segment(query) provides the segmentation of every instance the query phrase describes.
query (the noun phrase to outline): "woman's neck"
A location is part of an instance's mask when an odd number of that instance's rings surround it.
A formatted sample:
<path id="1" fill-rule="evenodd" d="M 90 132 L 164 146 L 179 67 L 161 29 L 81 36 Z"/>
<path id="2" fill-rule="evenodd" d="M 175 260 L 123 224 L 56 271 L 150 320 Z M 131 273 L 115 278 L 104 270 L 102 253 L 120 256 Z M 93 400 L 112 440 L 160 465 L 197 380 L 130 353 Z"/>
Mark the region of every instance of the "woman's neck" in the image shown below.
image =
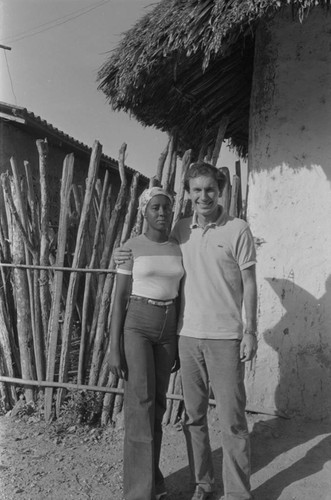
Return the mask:
<path id="1" fill-rule="evenodd" d="M 161 243 L 168 241 L 168 232 L 166 231 L 156 231 L 149 228 L 144 233 L 146 237 L 150 240 L 154 242 Z"/>

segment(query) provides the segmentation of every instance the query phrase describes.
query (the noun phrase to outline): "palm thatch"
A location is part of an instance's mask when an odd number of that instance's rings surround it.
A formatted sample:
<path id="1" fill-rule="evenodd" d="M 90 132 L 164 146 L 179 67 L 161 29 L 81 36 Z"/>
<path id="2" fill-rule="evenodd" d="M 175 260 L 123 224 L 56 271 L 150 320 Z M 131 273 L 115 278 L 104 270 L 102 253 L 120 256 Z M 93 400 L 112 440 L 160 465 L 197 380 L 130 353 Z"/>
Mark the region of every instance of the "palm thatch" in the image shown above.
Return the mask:
<path id="1" fill-rule="evenodd" d="M 130 113 L 144 125 L 153 126 L 164 131 L 178 130 L 181 150 L 190 148 L 196 151 L 197 144 L 214 140 L 220 118 L 225 115 L 229 115 L 229 123 L 225 137 L 229 138 L 240 154 L 246 155 L 248 145 L 248 118 L 254 55 L 254 40 L 257 23 L 272 16 L 283 8 L 291 6 L 294 16 L 299 16 L 300 22 L 314 6 L 330 7 L 330 0 L 162 0 L 128 31 L 124 35 L 119 45 L 111 54 L 98 73 L 99 88 L 104 92 L 114 110 L 123 110 Z"/>

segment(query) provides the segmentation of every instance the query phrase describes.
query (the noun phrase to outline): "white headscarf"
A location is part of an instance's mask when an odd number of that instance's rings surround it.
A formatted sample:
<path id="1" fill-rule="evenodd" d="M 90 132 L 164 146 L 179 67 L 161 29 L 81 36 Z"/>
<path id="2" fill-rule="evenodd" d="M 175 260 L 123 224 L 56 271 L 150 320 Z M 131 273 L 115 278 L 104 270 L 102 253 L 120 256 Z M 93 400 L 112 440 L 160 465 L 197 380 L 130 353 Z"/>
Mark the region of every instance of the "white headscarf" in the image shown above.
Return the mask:
<path id="1" fill-rule="evenodd" d="M 165 190 L 163 188 L 157 187 L 151 187 L 153 188 L 146 189 L 141 195 L 139 199 L 139 206 L 141 210 L 143 216 L 145 216 L 147 206 L 150 200 L 155 196 L 159 195 L 163 195 L 167 197 L 170 201 L 172 205 L 173 203 L 173 199 L 171 195 Z"/>

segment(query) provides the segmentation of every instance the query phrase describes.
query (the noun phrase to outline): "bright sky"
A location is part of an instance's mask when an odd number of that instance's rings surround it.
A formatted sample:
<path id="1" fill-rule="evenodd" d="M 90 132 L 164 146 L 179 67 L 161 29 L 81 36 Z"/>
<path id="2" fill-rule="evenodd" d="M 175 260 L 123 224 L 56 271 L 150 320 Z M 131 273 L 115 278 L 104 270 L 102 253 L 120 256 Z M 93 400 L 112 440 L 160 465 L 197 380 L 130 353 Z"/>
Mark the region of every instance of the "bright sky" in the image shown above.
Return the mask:
<path id="1" fill-rule="evenodd" d="M 126 164 L 148 176 L 155 175 L 158 159 L 167 143 L 167 135 L 153 128 L 142 127 L 135 119 L 124 113 L 112 111 L 102 92 L 97 90 L 96 78 L 98 70 L 107 57 L 107 53 L 117 45 L 122 34 L 126 31 L 151 8 L 152 0 L 0 0 L 0 44 L 11 47 L 11 51 L 0 49 L 0 100 L 12 104 L 26 108 L 62 131 L 91 147 L 96 138 L 102 144 L 104 153 L 116 159 L 122 142 L 127 142 L 127 153 Z M 219 165 L 233 169 L 236 157 L 223 146 Z"/>

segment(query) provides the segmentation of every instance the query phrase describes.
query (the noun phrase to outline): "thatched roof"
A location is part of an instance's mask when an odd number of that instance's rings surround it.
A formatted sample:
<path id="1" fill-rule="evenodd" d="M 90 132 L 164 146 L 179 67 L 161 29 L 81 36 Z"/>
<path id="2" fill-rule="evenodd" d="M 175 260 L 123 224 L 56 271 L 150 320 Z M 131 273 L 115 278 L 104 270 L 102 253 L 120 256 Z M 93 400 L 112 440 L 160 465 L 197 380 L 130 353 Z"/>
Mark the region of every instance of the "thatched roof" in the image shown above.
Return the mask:
<path id="1" fill-rule="evenodd" d="M 315 5 L 329 6 L 331 0 L 162 0 L 128 31 L 124 35 L 119 45 L 110 55 L 98 74 L 99 87 L 105 94 L 114 110 L 124 110 L 132 114 L 144 125 L 156 127 L 164 131 L 179 130 L 181 149 L 193 148 L 201 143 L 202 139 L 213 140 L 220 118 L 224 115 L 230 116 L 226 136 L 242 155 L 247 153 L 249 106 L 254 54 L 254 39 L 257 23 L 291 4 L 293 12 L 301 20 Z"/>

